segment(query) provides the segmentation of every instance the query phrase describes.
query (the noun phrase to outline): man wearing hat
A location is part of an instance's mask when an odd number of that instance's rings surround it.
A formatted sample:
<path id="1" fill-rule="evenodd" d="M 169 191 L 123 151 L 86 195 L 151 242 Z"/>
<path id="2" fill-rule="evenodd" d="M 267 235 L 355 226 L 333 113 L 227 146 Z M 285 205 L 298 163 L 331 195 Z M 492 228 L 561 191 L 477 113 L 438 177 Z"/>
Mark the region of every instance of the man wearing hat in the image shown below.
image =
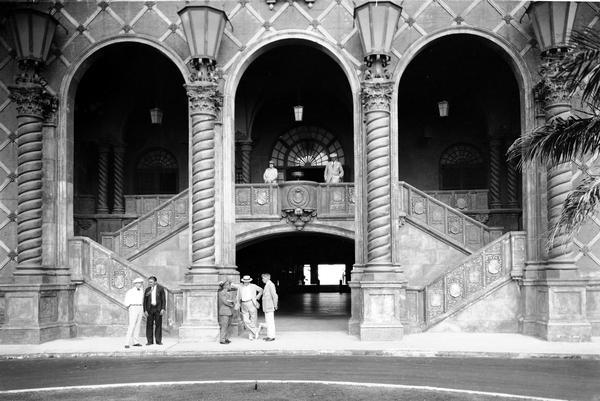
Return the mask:
<path id="1" fill-rule="evenodd" d="M 144 291 L 142 290 L 143 284 L 143 279 L 139 277 L 133 280 L 134 287 L 128 290 L 125 296 L 124 304 L 128 308 L 129 322 L 125 348 L 130 348 L 130 346 L 141 346 L 139 335 L 143 310 L 143 305 Z"/>
<path id="2" fill-rule="evenodd" d="M 330 156 L 330 160 L 327 164 L 325 168 L 324 177 L 326 183 L 337 183 L 341 182 L 344 175 L 343 167 L 337 158 L 337 153 L 332 153 L 328 156 Z"/>
<path id="3" fill-rule="evenodd" d="M 278 175 L 278 171 L 277 170 L 274 166 L 274 162 L 275 161 L 271 160 L 269 162 L 269 166 L 265 171 L 263 175 L 264 182 L 267 183 L 276 183 Z"/>
<path id="4" fill-rule="evenodd" d="M 257 311 L 260 306 L 259 301 L 263 292 L 262 288 L 254 284 L 251 284 L 252 278 L 248 275 L 244 275 L 241 280 L 243 285 L 239 286 L 236 286 L 238 290 L 237 293 L 237 299 L 236 304 L 239 305 L 243 321 L 247 329 L 251 331 L 249 337 L 251 340 L 258 339 L 259 333 L 257 318 Z"/>

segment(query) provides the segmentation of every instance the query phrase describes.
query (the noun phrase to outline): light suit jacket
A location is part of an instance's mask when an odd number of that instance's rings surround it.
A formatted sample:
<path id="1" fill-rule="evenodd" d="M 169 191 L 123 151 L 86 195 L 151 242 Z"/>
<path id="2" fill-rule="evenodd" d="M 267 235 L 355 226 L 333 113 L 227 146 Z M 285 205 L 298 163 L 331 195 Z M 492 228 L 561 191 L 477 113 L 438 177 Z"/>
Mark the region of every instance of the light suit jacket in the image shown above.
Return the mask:
<path id="1" fill-rule="evenodd" d="M 265 285 L 263 292 L 262 301 L 263 312 L 273 312 L 278 306 L 278 297 L 275 286 L 272 281 L 268 281 Z"/>

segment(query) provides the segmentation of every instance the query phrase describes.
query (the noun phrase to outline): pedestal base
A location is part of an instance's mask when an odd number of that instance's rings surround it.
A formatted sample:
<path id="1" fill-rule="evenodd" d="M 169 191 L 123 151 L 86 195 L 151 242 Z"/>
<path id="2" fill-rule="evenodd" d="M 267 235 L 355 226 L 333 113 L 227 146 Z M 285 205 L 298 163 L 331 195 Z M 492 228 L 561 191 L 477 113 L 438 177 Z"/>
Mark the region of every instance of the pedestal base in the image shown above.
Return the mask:
<path id="1" fill-rule="evenodd" d="M 52 284 L 7 284 L 0 286 L 0 292 L 4 294 L 5 315 L 4 322 L 0 328 L 0 343 L 25 344 L 37 344 L 58 339 L 76 337 L 76 327 L 73 321 L 73 303 L 74 287 L 70 285 Z"/>
<path id="2" fill-rule="evenodd" d="M 355 311 L 359 318 L 358 325 L 351 319 L 349 330 L 357 330 L 360 341 L 389 341 L 402 339 L 404 332 L 403 324 L 406 320 L 406 283 L 402 278 L 402 273 L 396 271 L 374 272 L 366 268 L 357 286 L 353 286 L 352 302 L 360 309 Z M 353 312 L 353 319 L 356 313 Z"/>
<path id="3" fill-rule="evenodd" d="M 211 274 L 185 278 L 189 281 L 182 284 L 183 296 L 183 323 L 179 330 L 179 339 L 182 341 L 216 341 L 219 335 L 217 294 L 219 286 L 217 274 Z"/>
<path id="4" fill-rule="evenodd" d="M 549 341 L 580 342 L 591 341 L 592 327 L 587 318 L 586 293 L 586 282 L 582 280 L 526 280 L 523 282 L 525 293 L 525 316 L 522 329 L 524 334 L 537 336 Z"/>

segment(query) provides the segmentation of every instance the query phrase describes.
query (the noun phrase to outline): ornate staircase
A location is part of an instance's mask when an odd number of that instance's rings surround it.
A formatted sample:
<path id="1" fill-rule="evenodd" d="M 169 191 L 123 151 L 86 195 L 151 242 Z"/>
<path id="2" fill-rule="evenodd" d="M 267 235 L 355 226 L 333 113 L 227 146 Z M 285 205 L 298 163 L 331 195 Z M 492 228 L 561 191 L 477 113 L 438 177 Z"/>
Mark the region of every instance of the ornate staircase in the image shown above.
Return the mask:
<path id="1" fill-rule="evenodd" d="M 400 224 L 408 223 L 428 236 L 459 251 L 461 256 L 443 267 L 443 271 L 432 276 L 423 286 L 407 288 L 407 303 L 409 331 L 424 331 L 467 308 L 522 274 L 525 255 L 525 232 L 510 232 L 503 235 L 501 228 L 487 226 L 428 194 L 404 182 L 400 182 Z M 131 263 L 136 258 L 188 227 L 188 191 L 186 190 L 166 201 L 117 232 L 102 234 L 102 245 L 84 237 L 77 237 L 71 240 L 70 245 L 74 281 L 78 281 L 105 295 L 108 299 L 124 308 L 122 301 L 125 291 L 131 287 L 131 280 L 139 276 L 146 277 L 150 275 Z M 169 309 L 164 323 L 167 329 L 178 327 L 182 319 L 182 292 L 167 289 Z"/>
<path id="2" fill-rule="evenodd" d="M 109 304 L 116 305 L 125 310 L 124 299 L 126 291 L 132 287 L 132 280 L 138 277 L 147 279 L 150 275 L 138 266 L 134 266 L 126 260 L 110 250 L 86 237 L 74 237 L 69 242 L 69 251 L 72 282 L 87 286 L 104 297 Z M 163 328 L 169 331 L 176 329 L 182 323 L 182 292 L 165 287 L 167 302 L 166 316 L 163 317 Z"/>

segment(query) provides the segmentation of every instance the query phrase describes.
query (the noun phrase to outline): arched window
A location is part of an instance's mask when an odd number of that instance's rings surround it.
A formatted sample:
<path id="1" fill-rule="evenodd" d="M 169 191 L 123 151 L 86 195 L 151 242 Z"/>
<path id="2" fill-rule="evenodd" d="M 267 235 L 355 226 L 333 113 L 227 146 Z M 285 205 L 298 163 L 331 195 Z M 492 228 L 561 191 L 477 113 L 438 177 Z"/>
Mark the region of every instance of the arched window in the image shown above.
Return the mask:
<path id="1" fill-rule="evenodd" d="M 139 160 L 136 167 L 136 185 L 138 194 L 174 194 L 178 192 L 178 168 L 176 158 L 169 152 L 164 149 L 152 149 L 145 153 Z"/>
<path id="2" fill-rule="evenodd" d="M 459 189 L 479 189 L 486 188 L 486 170 L 484 165 L 484 161 L 478 149 L 472 145 L 464 144 L 457 144 L 451 146 L 442 153 L 440 160 L 440 189 L 444 190 Z"/>
<path id="3" fill-rule="evenodd" d="M 343 149 L 340 143 L 334 135 L 327 131 L 321 128 L 309 126 L 295 128 L 280 136 L 271 153 L 271 157 L 279 171 L 280 175 L 280 179 L 290 180 L 292 171 L 302 171 L 304 175 L 303 179 L 315 181 L 323 181 L 323 174 L 324 168 L 328 160 L 329 154 L 336 153 L 341 164 L 345 166 L 345 157 Z"/>

